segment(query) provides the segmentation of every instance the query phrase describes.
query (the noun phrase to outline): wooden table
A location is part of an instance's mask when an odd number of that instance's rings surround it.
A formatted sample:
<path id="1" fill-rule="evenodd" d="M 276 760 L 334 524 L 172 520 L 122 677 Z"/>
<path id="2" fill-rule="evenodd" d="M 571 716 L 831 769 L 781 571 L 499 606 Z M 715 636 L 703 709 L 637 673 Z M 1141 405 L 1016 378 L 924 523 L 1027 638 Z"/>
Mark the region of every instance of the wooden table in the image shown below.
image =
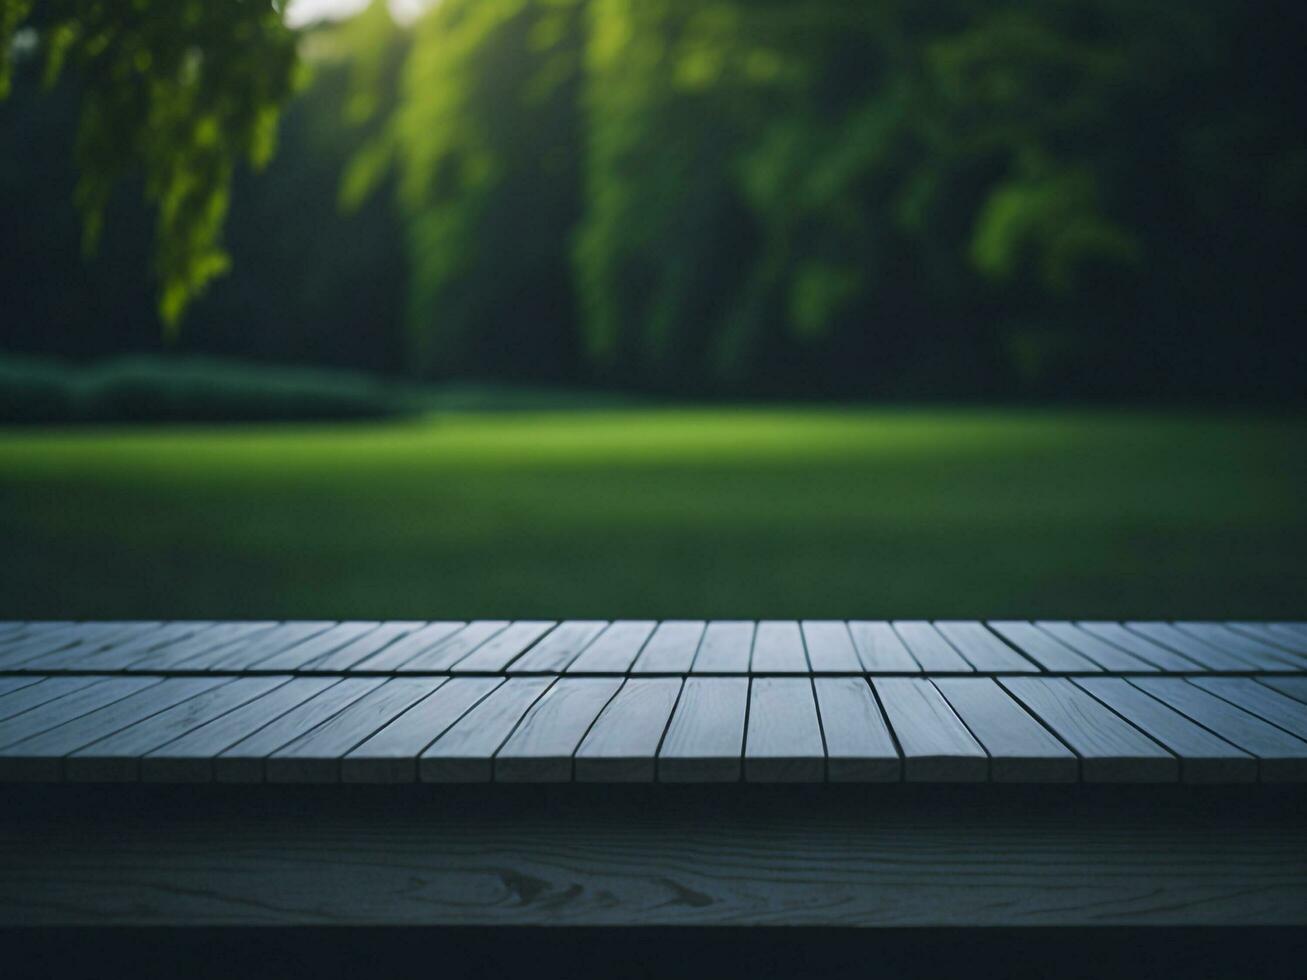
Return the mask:
<path id="1" fill-rule="evenodd" d="M 1307 923 L 1307 627 L 1302 623 L 729 621 L 325 622 L 0 623 L 0 922 L 8 924 L 243 923 L 1016 925 Z"/>

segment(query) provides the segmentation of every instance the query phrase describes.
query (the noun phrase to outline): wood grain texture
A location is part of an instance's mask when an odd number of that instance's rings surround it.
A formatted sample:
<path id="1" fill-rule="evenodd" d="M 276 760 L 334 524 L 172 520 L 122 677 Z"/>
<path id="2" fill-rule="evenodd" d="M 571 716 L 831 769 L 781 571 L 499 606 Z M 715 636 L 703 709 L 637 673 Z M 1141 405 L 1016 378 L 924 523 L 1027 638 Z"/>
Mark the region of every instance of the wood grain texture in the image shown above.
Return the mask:
<path id="1" fill-rule="evenodd" d="M 338 623 L 327 630 L 303 640 L 268 658 L 258 662 L 257 669 L 263 672 L 285 672 L 296 671 L 345 647 L 376 631 L 381 624 L 376 621 L 347 621 Z"/>
<path id="2" fill-rule="evenodd" d="M 562 623 L 549 632 L 506 668 L 510 674 L 535 673 L 561 673 L 609 624 L 602 620 L 571 620 Z"/>
<path id="3" fill-rule="evenodd" d="M 375 629 L 367 631 L 330 651 L 303 663 L 292 669 L 306 673 L 331 673 L 349 670 L 383 651 L 393 644 L 427 625 L 426 621 L 392 621 L 383 623 Z"/>
<path id="4" fill-rule="evenodd" d="M 495 780 L 505 782 L 567 782 L 573 779 L 573 756 L 595 720 L 616 693 L 622 682 L 619 678 L 580 677 L 560 679 L 530 707 L 509 738 L 495 754 L 493 768 Z"/>
<path id="5" fill-rule="evenodd" d="M 138 780 L 140 776 L 141 758 L 148 753 L 231 711 L 287 682 L 288 677 L 229 678 L 223 683 L 71 753 L 65 761 L 64 778 L 71 781 L 96 782 Z"/>
<path id="6" fill-rule="evenodd" d="M 706 624 L 699 620 L 668 620 L 659 624 L 631 667 L 631 674 L 652 673 L 688 673 L 696 655 Z"/>
<path id="7" fill-rule="evenodd" d="M 825 754 L 823 738 L 810 678 L 758 677 L 751 680 L 750 703 L 747 724 L 744 757 L 744 778 L 750 782 L 822 782 L 825 777 Z"/>
<path id="8" fill-rule="evenodd" d="M 1257 679 L 1258 683 L 1269 687 L 1302 703 L 1307 703 L 1307 677 L 1262 677 Z"/>
<path id="9" fill-rule="evenodd" d="M 219 782 L 230 783 L 264 782 L 266 758 L 279 749 L 316 728 L 383 683 L 383 678 L 343 678 L 222 751 L 213 761 L 214 779 Z"/>
<path id="10" fill-rule="evenodd" d="M 681 691 L 682 681 L 676 678 L 630 678 L 601 712 L 578 749 L 575 758 L 575 777 L 578 782 L 652 782 L 655 778 L 657 753 Z"/>
<path id="11" fill-rule="evenodd" d="M 1190 635 L 1208 645 L 1228 651 L 1246 661 L 1254 668 L 1274 671 L 1307 669 L 1307 659 L 1281 647 L 1243 634 L 1220 623 L 1179 621 L 1173 624 L 1177 630 Z"/>
<path id="12" fill-rule="evenodd" d="M 1307 740 L 1307 706 L 1299 701 L 1267 687 L 1250 678 L 1209 678 L 1195 677 L 1190 682 L 1244 710 L 1256 715 L 1299 738 Z"/>
<path id="13" fill-rule="evenodd" d="M 903 755 L 905 780 L 916 782 L 974 782 L 987 780 L 989 765 L 987 753 L 971 734 L 947 701 L 928 680 L 913 678 L 876 678 L 872 682 Z"/>
<path id="14" fill-rule="evenodd" d="M 1252 660 L 1235 652 L 1227 647 L 1215 647 L 1177 629 L 1170 623 L 1151 621 L 1147 622 L 1131 621 L 1124 624 L 1127 629 L 1147 638 L 1160 646 L 1166 647 L 1181 654 L 1201 667 L 1211 670 L 1245 670 L 1257 666 Z"/>
<path id="15" fill-rule="evenodd" d="M 1272 624 L 1251 622 L 1232 622 L 1224 624 L 1231 629 L 1297 654 L 1307 654 L 1307 636 L 1294 634 L 1294 632 L 1277 629 Z"/>
<path id="16" fill-rule="evenodd" d="M 1185 782 L 1200 783 L 1253 782 L 1257 777 L 1257 762 L 1252 756 L 1213 734 L 1121 678 L 1078 678 L 1075 682 L 1094 697 L 1179 757 L 1181 777 Z"/>
<path id="17" fill-rule="evenodd" d="M 0 652 L 0 669 L 28 668 L 31 663 L 70 656 L 75 663 L 85 660 L 117 641 L 152 632 L 160 627 L 160 622 L 86 622 L 54 629 L 34 631 L 4 645 Z"/>
<path id="18" fill-rule="evenodd" d="M 437 672 L 446 671 L 511 625 L 508 620 L 480 620 L 469 623 L 460 630 L 446 637 L 397 668 L 397 672 L 412 672 L 416 671 Z"/>
<path id="19" fill-rule="evenodd" d="M 136 693 L 159 682 L 160 678 L 95 678 L 91 685 L 71 685 L 71 690 L 64 689 L 59 697 L 39 703 L 41 710 L 19 712 L 0 723 L 0 747 L 6 747 L 51 729 Z M 48 679 L 44 683 L 53 683 L 55 679 Z"/>
<path id="20" fill-rule="evenodd" d="M 813 679 L 827 755 L 827 778 L 832 782 L 896 782 L 902 778 L 902 761 L 870 685 L 861 677 L 818 677 Z"/>
<path id="21" fill-rule="evenodd" d="M 939 678 L 933 682 L 973 735 L 990 755 L 990 777 L 995 782 L 1075 782 L 1079 776 L 1078 758 L 990 678 Z"/>
<path id="22" fill-rule="evenodd" d="M 209 782 L 215 779 L 215 760 L 222 752 L 267 726 L 336 683 L 336 678 L 297 677 L 288 683 L 276 686 L 267 693 L 205 723 L 189 732 L 150 751 L 140 761 L 141 779 L 146 782 Z"/>
<path id="23" fill-rule="evenodd" d="M 529 649 L 557 625 L 554 621 L 517 621 L 488 641 L 453 667 L 453 673 L 500 672 Z"/>
<path id="24" fill-rule="evenodd" d="M 382 673 L 395 671 L 417 656 L 463 628 L 467 624 L 461 621 L 441 621 L 429 623 L 393 641 L 368 658 L 355 664 L 353 670 Z"/>
<path id="25" fill-rule="evenodd" d="M 241 644 L 258 635 L 272 630 L 280 624 L 274 621 L 236 621 L 218 623 L 177 642 L 154 645 L 124 665 L 124 669 L 141 672 L 187 670 L 192 668 L 188 665 L 208 657 L 217 655 L 230 646 Z"/>
<path id="26" fill-rule="evenodd" d="M 269 782 L 335 782 L 341 780 L 341 758 L 431 693 L 443 682 L 444 678 L 413 678 L 395 677 L 371 690 L 329 719 L 269 755 L 266 762 L 265 777 Z"/>
<path id="27" fill-rule="evenodd" d="M 846 623 L 842 621 L 828 621 L 806 620 L 801 623 L 803 639 L 813 673 L 861 673 L 862 667 Z"/>
<path id="28" fill-rule="evenodd" d="M 748 672 L 756 625 L 751 621 L 713 621 L 708 623 L 701 641 L 699 649 L 691 669 L 695 673 L 732 673 L 743 674 Z"/>
<path id="29" fill-rule="evenodd" d="M 1003 678 L 1001 684 L 1081 757 L 1082 778 L 1087 782 L 1173 782 L 1179 779 L 1179 764 L 1174 756 L 1066 678 Z"/>
<path id="30" fill-rule="evenodd" d="M 855 621 L 848 622 L 848 628 L 861 662 L 865 670 L 872 673 L 919 673 L 921 668 L 890 623 L 881 621 Z"/>
<path id="31" fill-rule="evenodd" d="M 518 677 L 507 680 L 473 708 L 423 752 L 418 763 L 419 779 L 429 782 L 490 782 L 493 776 L 493 758 L 497 750 L 505 743 L 528 710 L 556 681 L 551 677 Z"/>
<path id="32" fill-rule="evenodd" d="M 177 621 L 167 623 L 156 629 L 125 638 L 120 638 L 91 657 L 71 657 L 76 648 L 63 652 L 69 655 L 65 669 L 79 669 L 110 673 L 127 670 L 133 665 L 175 644 L 190 640 L 215 627 L 216 623 L 209 621 Z M 45 665 L 54 661 L 50 658 L 42 658 L 27 665 L 33 670 L 51 669 Z"/>
<path id="33" fill-rule="evenodd" d="M 1081 621 L 1074 625 L 1105 642 L 1110 647 L 1115 647 L 1161 670 L 1167 671 L 1188 672 L 1202 669 L 1200 664 L 1181 655 L 1168 647 L 1152 642 L 1138 633 L 1127 629 L 1119 623 L 1090 621 Z M 1104 666 L 1110 669 L 1130 669 L 1103 662 Z"/>
<path id="34" fill-rule="evenodd" d="M 741 763 L 749 695 L 749 680 L 742 677 L 690 677 L 685 681 L 680 698 L 659 752 L 658 763 L 658 779 L 667 782 L 735 782 L 741 779 Z"/>
<path id="35" fill-rule="evenodd" d="M 59 677 L 31 677 L 4 678 L 5 693 L 0 698 L 0 722 L 4 721 L 98 682 L 101 678 L 93 676 Z"/>
<path id="36" fill-rule="evenodd" d="M 1078 652 L 1048 632 L 1029 622 L 1015 621 L 990 621 L 988 626 L 1019 649 L 1028 657 L 1048 671 L 1067 672 L 1095 672 L 1104 669 L 1088 657 Z"/>
<path id="37" fill-rule="evenodd" d="M 808 673 L 809 668 L 799 623 L 791 621 L 765 621 L 757 623 L 750 669 L 752 673 Z"/>
<path id="38" fill-rule="evenodd" d="M 439 787 L 436 795 L 412 796 L 423 787 L 355 787 L 351 793 L 284 798 L 273 807 L 189 786 L 184 799 L 143 796 L 112 805 L 100 795 L 0 814 L 0 918 L 8 925 L 355 925 L 910 926 L 1307 925 L 1307 832 L 1294 797 L 1275 805 L 1218 807 L 1208 798 L 1149 799 L 1134 806 L 1036 797 L 1019 806 L 1001 806 L 990 786 L 939 796 L 901 798 L 895 791 L 921 787 L 876 786 L 852 806 L 846 785 L 800 799 L 751 793 L 768 787 L 721 787 L 734 800 L 669 796 L 667 786 L 575 800 L 508 797 L 496 804 L 466 794 L 477 787 Z"/>
<path id="39" fill-rule="evenodd" d="M 1061 621 L 1039 620 L 1034 624 L 1037 628 L 1073 650 L 1091 660 L 1105 671 L 1122 672 L 1155 672 L 1159 670 L 1159 665 L 1131 651 L 1150 646 L 1133 635 L 1129 634 L 1116 624 L 1104 624 L 1116 630 L 1110 635 L 1117 638 L 1118 642 L 1109 642 L 1110 637 L 1091 631 L 1090 624 Z M 1163 656 L 1169 656 L 1169 652 L 1163 651 Z M 1193 669 L 1191 665 L 1183 669 Z"/>
<path id="40" fill-rule="evenodd" d="M 163 624 L 158 621 L 138 624 L 113 624 L 97 631 L 93 624 L 86 624 L 83 639 L 76 644 L 22 663 L 23 669 L 32 671 L 51 672 L 70 670 L 106 670 L 106 664 L 112 662 L 107 656 L 120 647 L 129 648 L 142 645 L 148 648 L 180 638 L 177 624 Z M 191 624 L 182 624 L 181 637 Z"/>
<path id="41" fill-rule="evenodd" d="M 109 679 L 90 689 L 107 698 L 127 690 L 126 697 L 116 697 L 99 707 L 51 727 L 45 727 L 56 715 L 42 711 L 19 716 L 15 721 L 38 715 L 33 724 L 44 729 L 0 749 L 0 778 L 9 781 L 56 781 L 63 778 L 63 766 L 65 757 L 85 746 L 196 696 L 222 682 L 218 678 L 170 678 L 157 683 L 133 679 Z M 78 699 L 81 691 L 61 700 Z"/>
<path id="42" fill-rule="evenodd" d="M 1258 757 L 1260 778 L 1268 782 L 1291 781 L 1295 782 L 1307 779 L 1307 743 L 1181 678 L 1136 678 L 1131 680 L 1135 685 L 1233 744 Z"/>
<path id="43" fill-rule="evenodd" d="M 892 626 L 922 669 L 928 672 L 963 673 L 973 672 L 974 668 L 930 623 L 923 621 L 895 621 Z"/>
<path id="44" fill-rule="evenodd" d="M 451 678 L 436 688 L 434 692 L 397 717 L 348 753 L 341 763 L 341 781 L 349 783 L 397 783 L 418 781 L 417 757 L 470 710 L 503 682 L 501 678 L 481 677 Z"/>
<path id="45" fill-rule="evenodd" d="M 613 673 L 624 674 L 629 670 L 657 625 L 653 620 L 615 621 L 567 667 L 567 673 Z"/>
<path id="46" fill-rule="evenodd" d="M 934 624 L 937 629 L 964 657 L 977 671 L 996 672 L 1038 673 L 1041 669 L 1038 665 L 1006 643 L 981 623 L 969 621 L 938 621 Z"/>

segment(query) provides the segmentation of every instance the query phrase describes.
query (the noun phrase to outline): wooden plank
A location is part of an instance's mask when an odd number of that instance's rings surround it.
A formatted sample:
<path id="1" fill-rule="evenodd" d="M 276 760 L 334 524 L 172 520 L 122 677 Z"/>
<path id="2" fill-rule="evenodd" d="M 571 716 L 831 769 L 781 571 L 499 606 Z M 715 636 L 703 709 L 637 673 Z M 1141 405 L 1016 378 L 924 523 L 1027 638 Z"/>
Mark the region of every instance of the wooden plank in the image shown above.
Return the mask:
<path id="1" fill-rule="evenodd" d="M 215 779 L 215 759 L 220 754 L 337 683 L 337 679 L 330 677 L 297 677 L 244 704 L 201 725 L 182 736 L 152 750 L 141 759 L 141 779 L 146 782 L 209 782 Z"/>
<path id="2" fill-rule="evenodd" d="M 1085 624 L 1079 624 L 1063 621 L 1037 620 L 1034 624 L 1038 630 L 1091 661 L 1105 671 L 1118 672 L 1156 672 L 1160 669 L 1155 664 L 1132 653 L 1083 628 Z M 1143 641 L 1129 633 L 1129 641 L 1145 645 Z M 1117 624 L 1108 624 L 1125 633 Z"/>
<path id="3" fill-rule="evenodd" d="M 42 704 L 39 711 L 25 711 L 0 722 L 0 747 L 8 746 L 49 730 L 115 702 L 157 683 L 157 678 L 108 678 L 64 692 L 62 696 Z"/>
<path id="4" fill-rule="evenodd" d="M 461 629 L 395 669 L 400 672 L 445 672 L 509 626 L 510 622 L 506 620 L 477 620 L 469 623 Z"/>
<path id="5" fill-rule="evenodd" d="M 119 950 L 144 939 L 140 962 L 176 974 L 175 942 L 198 964 L 213 935 L 156 941 L 180 926 L 311 926 L 298 948 L 326 944 L 317 960 L 347 962 L 357 977 L 388 976 L 382 965 L 439 953 L 438 976 L 500 976 L 502 962 L 527 964 L 533 954 L 575 958 L 521 975 L 587 975 L 664 945 L 655 969 L 640 961 L 639 974 L 687 974 L 685 937 L 703 962 L 701 942 L 745 976 L 878 976 L 874 962 L 901 963 L 894 976 L 990 976 L 986 947 L 1022 976 L 1127 976 L 1156 969 L 1128 965 L 1183 962 L 1177 977 L 1292 978 L 1307 923 L 1307 827 L 1295 807 L 1230 798 L 1124 793 L 1108 806 L 1085 791 L 1053 793 L 979 787 L 880 787 L 866 794 L 798 793 L 745 785 L 722 793 L 669 793 L 667 788 L 590 789 L 581 803 L 575 787 L 564 793 L 442 792 L 281 794 L 276 805 L 252 804 L 252 794 L 205 792 L 162 794 L 142 805 L 142 794 L 95 794 L 97 806 L 7 808 L 0 822 L 0 917 L 10 928 L 7 962 L 23 964 L 17 933 L 33 933 L 43 950 L 81 934 L 27 927 L 99 926 L 81 941 L 93 943 L 105 927 L 156 926 L 113 940 Z M 386 941 L 415 943 L 411 954 L 357 968 L 356 937 L 335 938 L 343 925 L 426 927 L 428 932 L 384 935 Z M 520 927 L 681 927 L 681 934 L 551 933 L 549 941 Z M 803 959 L 816 940 L 836 942 L 838 968 L 818 968 Z M 283 953 L 277 934 L 253 931 L 222 937 Z M 748 952 L 751 942 L 798 947 L 779 969 L 768 969 L 768 950 Z M 975 928 L 940 933 L 937 927 L 1015 928 L 986 942 Z M 525 943 L 525 949 L 500 956 L 487 946 Z M 791 926 L 834 927 L 825 936 L 785 929 Z M 215 954 L 205 974 L 231 974 Z M 952 947 L 924 964 L 911 954 Z M 1052 926 L 1077 927 L 1075 935 L 1042 934 Z M 720 927 L 728 936 L 710 941 L 706 926 Z M 894 937 L 923 926 L 909 945 Z M 449 955 L 468 964 L 467 973 L 450 968 Z M 1219 945 L 1229 949 L 1214 966 L 1209 955 Z M 1182 935 L 1148 926 L 1190 926 Z M 1105 926 L 1131 927 L 1123 939 Z M 1098 956 L 1100 941 L 1117 952 Z"/>
<path id="6" fill-rule="evenodd" d="M 0 779 L 15 781 L 56 781 L 61 778 L 64 758 L 78 749 L 200 694 L 226 680 L 220 678 L 189 677 L 166 679 L 156 684 L 151 684 L 101 707 L 0 749 Z M 113 678 L 87 690 L 93 691 L 112 685 L 131 683 L 128 679 Z M 25 718 L 32 714 L 45 715 L 45 710 L 18 717 Z M 69 696 L 77 699 L 82 691 Z"/>
<path id="7" fill-rule="evenodd" d="M 842 621 L 805 620 L 800 624 L 811 670 L 816 673 L 861 673 L 862 666 L 852 641 L 847 624 Z"/>
<path id="8" fill-rule="evenodd" d="M 262 673 L 280 673 L 293 672 L 371 633 L 381 625 L 376 621 L 347 621 L 337 623 L 325 631 L 304 639 L 261 661 L 251 668 Z"/>
<path id="9" fill-rule="evenodd" d="M 187 670 L 186 663 L 219 651 L 230 645 L 241 643 L 260 633 L 272 630 L 279 624 L 274 621 L 232 621 L 219 623 L 180 640 L 153 646 L 149 649 L 139 651 L 140 657 L 133 656 L 121 663 L 121 669 L 139 672 Z"/>
<path id="10" fill-rule="evenodd" d="M 679 678 L 630 678 L 599 715 L 575 754 L 575 779 L 580 782 L 654 782 L 657 753 L 681 690 L 682 682 Z"/>
<path id="11" fill-rule="evenodd" d="M 341 777 L 341 759 L 351 751 L 430 694 L 443 682 L 444 678 L 401 677 L 390 679 L 351 703 L 346 708 L 306 733 L 271 753 L 265 762 L 265 777 L 268 782 L 315 783 L 338 782 Z"/>
<path id="12" fill-rule="evenodd" d="M 492 759 L 530 708 L 556 681 L 551 677 L 518 677 L 507 680 L 481 701 L 423 752 L 418 761 L 419 778 L 426 782 L 490 782 L 494 772 Z"/>
<path id="13" fill-rule="evenodd" d="M 4 700 L 9 694 L 41 682 L 46 679 L 39 676 L 8 676 L 0 678 L 0 705 L 3 705 Z M 4 709 L 0 707 L 0 713 Z M 1 713 L 0 718 L 5 717 Z"/>
<path id="14" fill-rule="evenodd" d="M 1223 678 L 1191 678 L 1190 682 L 1246 711 L 1254 714 L 1301 739 L 1307 740 L 1307 705 L 1264 686 L 1250 678 Z"/>
<path id="15" fill-rule="evenodd" d="M 872 682 L 903 756 L 905 780 L 912 782 L 978 782 L 987 780 L 989 757 L 938 690 L 928 680 L 916 678 L 876 678 Z"/>
<path id="16" fill-rule="evenodd" d="M 1029 622 L 1019 621 L 989 621 L 989 626 L 1047 671 L 1062 672 L 1096 672 L 1104 669 L 1088 657 L 1078 652 L 1051 634 Z M 1070 628 L 1070 624 L 1063 624 Z"/>
<path id="17" fill-rule="evenodd" d="M 307 674 L 340 673 L 348 670 L 372 657 L 407 636 L 428 625 L 425 621 L 390 621 L 381 623 L 376 629 L 370 630 L 327 653 L 293 668 L 298 673 Z"/>
<path id="18" fill-rule="evenodd" d="M 0 670 L 29 669 L 28 665 L 39 659 L 44 660 L 52 654 L 71 652 L 72 662 L 79 662 L 116 641 L 157 629 L 161 624 L 157 622 L 87 622 L 19 638 L 16 642 L 6 645 L 0 656 Z"/>
<path id="19" fill-rule="evenodd" d="M 1300 702 L 1307 703 L 1307 677 L 1259 677 L 1256 681 Z"/>
<path id="20" fill-rule="evenodd" d="M 796 621 L 759 621 L 755 635 L 750 670 L 753 674 L 772 673 L 808 673 L 809 669 L 800 628 Z"/>
<path id="21" fill-rule="evenodd" d="M 592 724 L 622 684 L 621 678 L 562 678 L 532 705 L 494 758 L 494 780 L 502 782 L 565 782 L 573 779 L 573 755 Z"/>
<path id="22" fill-rule="evenodd" d="M 1175 628 L 1208 645 L 1227 652 L 1244 660 L 1256 669 L 1276 671 L 1291 670 L 1302 670 L 1307 668 L 1307 660 L 1283 648 L 1242 634 L 1217 623 L 1207 622 L 1178 621 L 1173 624 Z"/>
<path id="23" fill-rule="evenodd" d="M 990 778 L 995 782 L 1061 783 L 1078 781 L 1079 762 L 1076 756 L 990 678 L 939 678 L 933 682 L 970 731 L 990 756 Z"/>
<path id="24" fill-rule="evenodd" d="M 1077 678 L 1076 684 L 1179 757 L 1181 780 L 1192 783 L 1254 782 L 1257 777 L 1257 762 L 1253 757 L 1196 724 L 1161 702 L 1128 683 L 1124 678 Z"/>
<path id="25" fill-rule="evenodd" d="M 1210 646 L 1177 629 L 1169 623 L 1154 621 L 1147 622 L 1129 621 L 1124 624 L 1127 629 L 1147 638 L 1180 654 L 1204 668 L 1212 670 L 1246 670 L 1256 665 L 1251 661 L 1231 651 Z"/>
<path id="26" fill-rule="evenodd" d="M 693 673 L 730 673 L 747 674 L 751 657 L 755 626 L 752 621 L 733 621 L 722 620 L 708 622 L 699 649 L 691 669 Z"/>
<path id="27" fill-rule="evenodd" d="M 85 661 L 86 669 L 102 672 L 119 672 L 149 656 L 151 652 L 194 637 L 214 627 L 215 623 L 208 621 L 171 621 L 156 629 L 127 638 L 120 638 Z M 35 668 L 47 663 L 54 663 L 50 658 L 43 658 L 30 666 Z M 77 648 L 60 652 L 64 654 L 72 654 Z"/>
<path id="28" fill-rule="evenodd" d="M 923 621 L 893 621 L 893 627 L 924 671 L 931 672 L 949 672 L 960 673 L 973 672 L 975 668 L 958 653 L 930 623 Z"/>
<path id="29" fill-rule="evenodd" d="M 1232 622 L 1224 624 L 1230 629 L 1297 654 L 1307 654 L 1307 636 L 1299 636 L 1294 633 L 1277 630 L 1267 623 L 1249 622 Z"/>
<path id="30" fill-rule="evenodd" d="M 1307 743 L 1181 678 L 1132 678 L 1130 682 L 1235 745 L 1258 757 L 1260 778 L 1265 782 L 1296 782 L 1307 779 Z"/>
<path id="31" fill-rule="evenodd" d="M 16 690 L 10 687 L 9 693 L 0 698 L 0 721 L 4 721 L 93 684 L 101 679 L 93 676 L 61 677 L 44 678 L 33 676 L 4 679 L 26 685 Z"/>
<path id="32" fill-rule="evenodd" d="M 82 641 L 22 663 L 22 670 L 40 673 L 64 671 L 103 671 L 102 659 L 120 645 L 130 646 L 138 644 L 153 645 L 166 642 L 170 633 L 169 625 L 155 621 L 132 624 L 124 623 L 109 624 L 101 631 L 92 635 L 92 624 L 86 624 L 87 630 Z"/>
<path id="33" fill-rule="evenodd" d="M 529 649 L 557 624 L 553 621 L 517 621 L 453 667 L 453 673 L 474 673 L 479 672 L 496 673 L 501 672 L 512 662 Z"/>
<path id="34" fill-rule="evenodd" d="M 563 622 L 536 643 L 520 657 L 506 668 L 509 674 L 533 673 L 560 673 L 608 626 L 606 621 L 589 621 L 573 620 Z"/>
<path id="35" fill-rule="evenodd" d="M 935 621 L 935 627 L 963 656 L 977 671 L 1000 672 L 1037 673 L 1041 670 L 1038 665 L 1011 647 L 981 623 L 973 621 Z"/>
<path id="36" fill-rule="evenodd" d="M 225 646 L 221 649 L 188 662 L 187 669 L 201 669 L 211 672 L 237 672 L 261 666 L 263 662 L 306 640 L 322 635 L 337 624 L 333 621 L 293 621 L 283 623 L 271 630 L 257 633 L 238 643 Z"/>
<path id="37" fill-rule="evenodd" d="M 1092 621 L 1080 621 L 1075 624 L 1080 629 L 1103 641 L 1111 647 L 1117 648 L 1160 670 L 1186 672 L 1201 669 L 1197 663 L 1167 648 L 1152 642 L 1114 622 Z M 1137 668 L 1120 667 L 1097 656 L 1094 652 L 1078 646 L 1081 651 L 1096 658 L 1108 670 L 1128 670 Z M 1048 628 L 1046 624 L 1040 622 L 1041 628 Z"/>
<path id="38" fill-rule="evenodd" d="M 505 680 L 495 677 L 461 677 L 449 679 L 428 696 L 349 752 L 341 762 L 341 779 L 348 783 L 385 783 L 416 782 L 418 778 L 417 757 L 471 709 L 494 691 Z"/>
<path id="39" fill-rule="evenodd" d="M 650 620 L 614 621 L 567 668 L 567 673 L 624 673 L 628 671 L 656 626 L 657 622 Z"/>
<path id="40" fill-rule="evenodd" d="M 695 658 L 698 647 L 706 625 L 704 621 L 688 621 L 668 620 L 659 624 L 630 669 L 632 674 L 669 673 L 688 673 Z"/>
<path id="41" fill-rule="evenodd" d="M 1273 630 L 1299 637 L 1307 637 L 1307 623 L 1297 622 L 1273 622 L 1266 624 Z"/>
<path id="42" fill-rule="evenodd" d="M 1176 782 L 1179 777 L 1179 764 L 1174 756 L 1066 678 L 1003 678 L 1000 683 L 1080 756 L 1082 777 L 1087 782 Z"/>
<path id="43" fill-rule="evenodd" d="M 871 688 L 864 677 L 818 677 L 813 680 L 827 756 L 827 778 L 832 782 L 894 782 L 902 779 L 902 761 Z"/>
<path id="44" fill-rule="evenodd" d="M 810 678 L 756 677 L 751 681 L 750 702 L 744 756 L 744 775 L 747 782 L 822 782 L 825 778 L 825 749 Z"/>
<path id="45" fill-rule="evenodd" d="M 466 624 L 462 621 L 440 621 L 429 623 L 399 638 L 368 658 L 354 664 L 350 670 L 381 673 L 395 671 L 417 656 L 463 628 Z"/>
<path id="46" fill-rule="evenodd" d="M 64 778 L 70 781 L 93 782 L 114 782 L 135 781 L 140 778 L 140 761 L 142 756 L 233 710 L 287 682 L 285 675 L 268 677 L 227 679 L 222 683 L 71 753 L 64 762 Z"/>
<path id="47" fill-rule="evenodd" d="M 685 681 L 682 692 L 658 755 L 658 780 L 665 782 L 738 782 L 741 777 L 741 764 L 749 699 L 749 680 L 743 677 L 691 677 Z"/>
<path id="48" fill-rule="evenodd" d="M 870 673 L 919 673 L 922 669 L 888 621 L 854 621 L 848 623 L 850 634 L 864 669 Z"/>
<path id="49" fill-rule="evenodd" d="M 264 780 L 266 759 L 274 752 L 329 720 L 347 707 L 383 684 L 384 678 L 359 677 L 340 680 L 219 753 L 213 761 L 214 778 L 219 782 L 260 782 Z"/>

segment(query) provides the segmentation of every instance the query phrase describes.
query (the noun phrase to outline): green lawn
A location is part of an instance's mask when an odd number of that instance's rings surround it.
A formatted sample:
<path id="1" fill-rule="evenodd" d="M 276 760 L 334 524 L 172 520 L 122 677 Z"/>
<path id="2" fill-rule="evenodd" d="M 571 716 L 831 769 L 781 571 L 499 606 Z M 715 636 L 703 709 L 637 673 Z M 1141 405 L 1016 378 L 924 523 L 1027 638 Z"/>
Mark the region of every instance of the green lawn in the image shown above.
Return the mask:
<path id="1" fill-rule="evenodd" d="M 848 410 L 627 410 L 598 413 L 462 414 L 418 422 L 327 426 L 0 432 L 0 617 L 288 617 L 343 618 L 594 617 L 1307 617 L 1307 437 L 1301 420 L 1109 413 Z"/>

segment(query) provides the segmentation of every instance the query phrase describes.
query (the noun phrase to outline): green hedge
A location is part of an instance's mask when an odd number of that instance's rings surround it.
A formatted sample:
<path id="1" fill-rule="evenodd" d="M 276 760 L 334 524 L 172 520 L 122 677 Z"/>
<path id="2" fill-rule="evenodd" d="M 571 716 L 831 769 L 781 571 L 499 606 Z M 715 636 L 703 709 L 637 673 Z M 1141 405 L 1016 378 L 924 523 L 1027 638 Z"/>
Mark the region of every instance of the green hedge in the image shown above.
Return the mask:
<path id="1" fill-rule="evenodd" d="M 0 424 L 31 423 L 94 423 L 155 421 L 204 422 L 371 418 L 395 415 L 414 410 L 418 404 L 406 385 L 395 386 L 375 377 L 343 371 L 254 365 L 206 358 L 131 357 L 84 366 L 44 359 L 0 355 Z"/>

